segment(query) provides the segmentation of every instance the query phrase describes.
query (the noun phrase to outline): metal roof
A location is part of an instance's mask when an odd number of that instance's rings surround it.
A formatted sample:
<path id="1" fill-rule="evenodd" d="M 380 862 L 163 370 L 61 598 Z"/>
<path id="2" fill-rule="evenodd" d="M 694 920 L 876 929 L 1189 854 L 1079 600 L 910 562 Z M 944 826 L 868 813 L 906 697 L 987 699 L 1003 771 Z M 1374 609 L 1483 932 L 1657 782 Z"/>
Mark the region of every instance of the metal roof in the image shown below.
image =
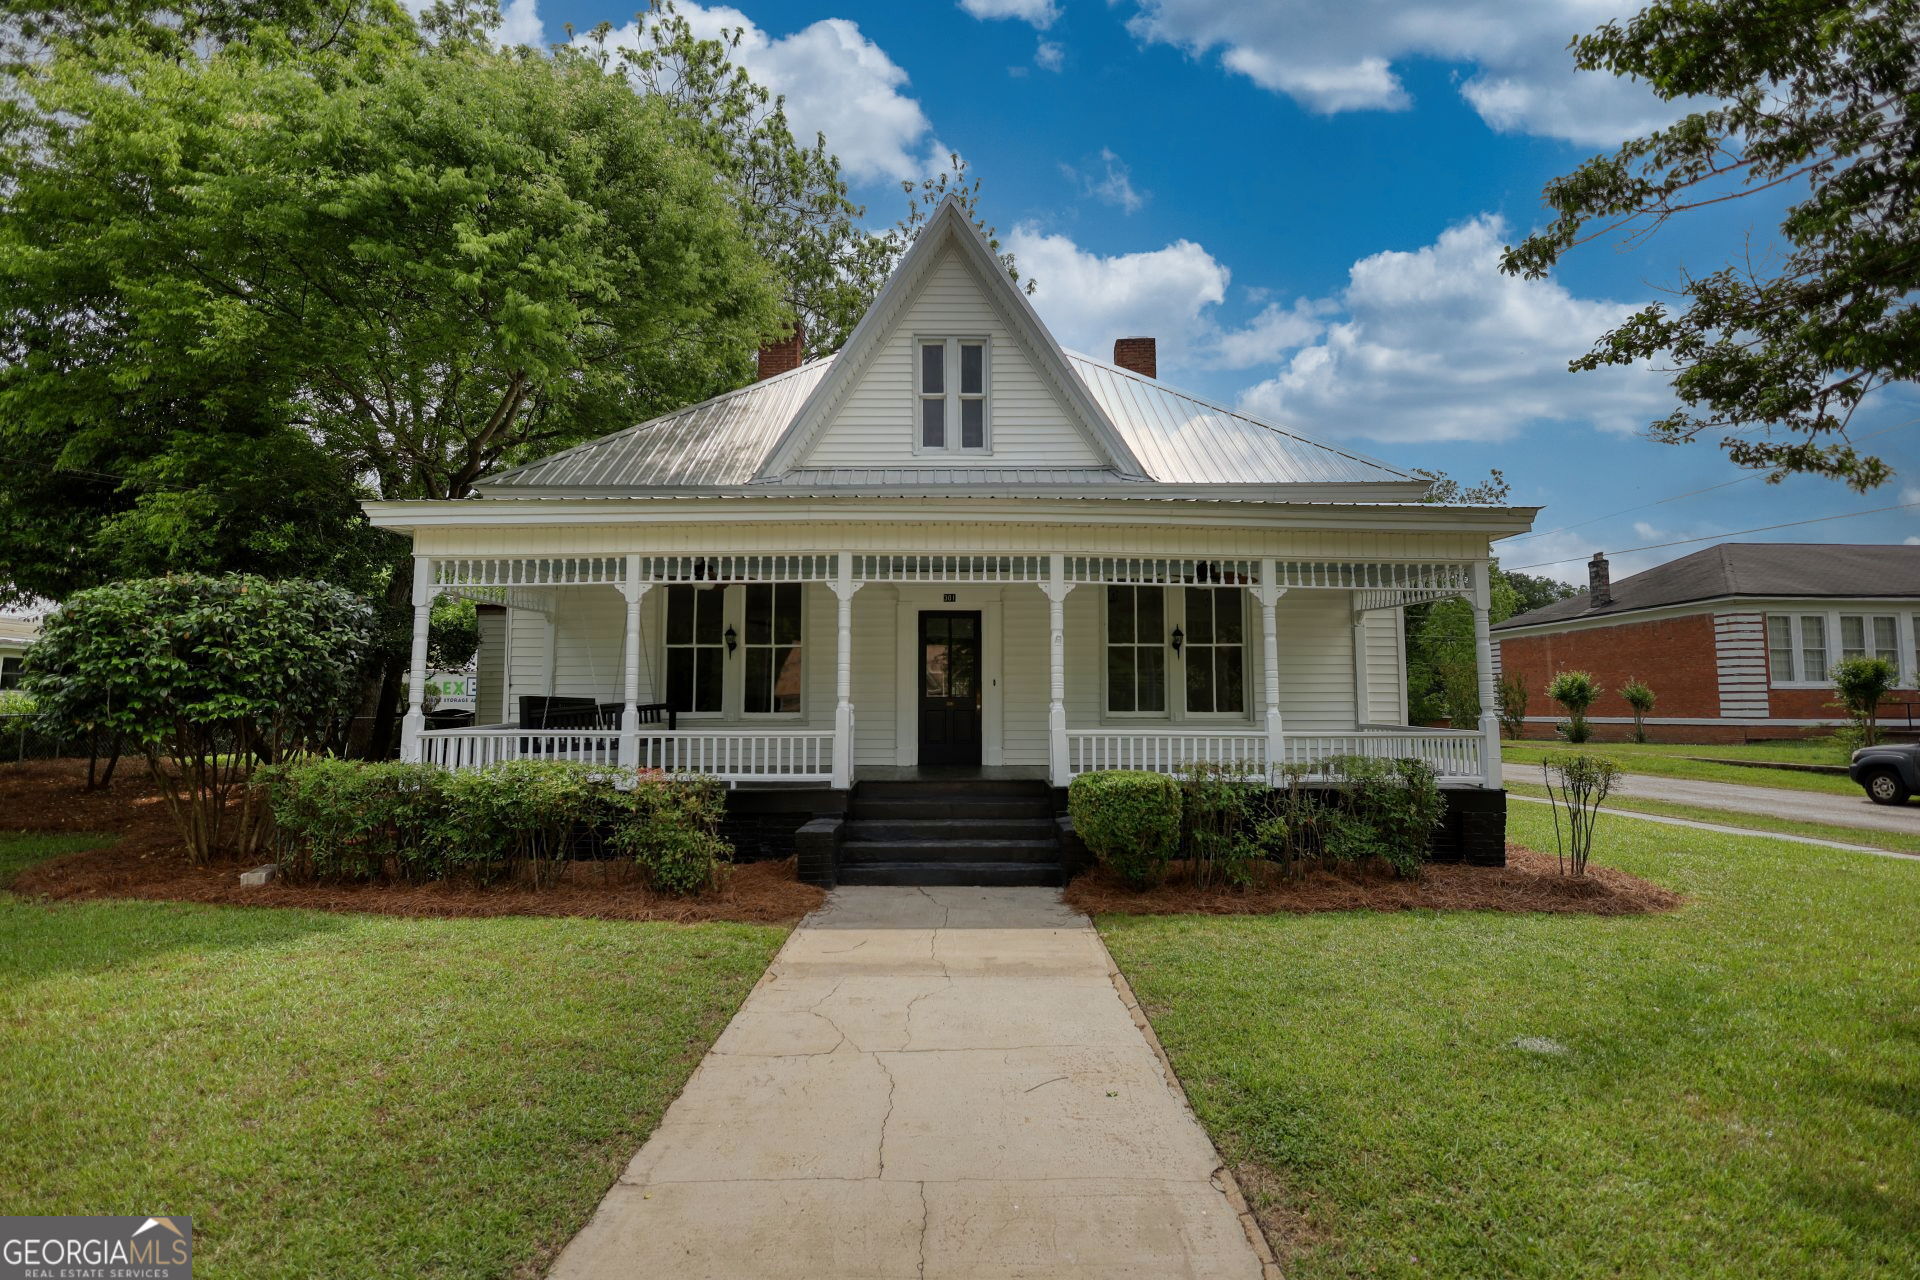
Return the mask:
<path id="1" fill-rule="evenodd" d="M 1865 544 L 1726 543 L 1710 547 L 1611 583 L 1609 605 L 1592 609 L 1587 591 L 1508 619 L 1493 628 L 1499 630 L 1603 617 L 1678 604 L 1732 597 L 1783 598 L 1920 598 L 1920 548 L 1901 545 Z"/>
<path id="2" fill-rule="evenodd" d="M 1111 420 L 1150 476 L 1144 483 L 1107 468 L 943 467 L 798 469 L 756 481 L 755 475 L 835 360 L 832 356 L 481 481 L 478 490 L 500 496 L 526 490 L 617 492 L 730 488 L 738 486 L 829 494 L 853 491 L 938 491 L 948 488 L 1034 489 L 1102 485 L 1151 490 L 1153 485 L 1308 486 L 1353 484 L 1425 487 L 1421 478 L 1380 461 L 1299 435 L 1108 364 L 1068 351 L 1068 366 Z"/>

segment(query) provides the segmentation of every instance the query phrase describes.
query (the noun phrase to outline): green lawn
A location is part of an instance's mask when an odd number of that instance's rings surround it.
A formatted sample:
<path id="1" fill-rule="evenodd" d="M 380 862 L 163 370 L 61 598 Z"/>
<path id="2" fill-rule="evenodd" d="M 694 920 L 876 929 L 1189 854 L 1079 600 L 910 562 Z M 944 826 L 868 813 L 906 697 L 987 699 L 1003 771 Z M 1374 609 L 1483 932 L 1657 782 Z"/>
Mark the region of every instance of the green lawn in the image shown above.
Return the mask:
<path id="1" fill-rule="evenodd" d="M 1920 1272 L 1920 863 L 1618 819 L 1601 822 L 1599 861 L 1643 873 L 1692 897 L 1676 914 L 1635 918 L 1422 913 L 1255 917 L 1106 917 L 1099 928 L 1144 1003 L 1199 1113 L 1228 1157 L 1269 1171 L 1247 1179 L 1284 1220 L 1296 1214 L 1305 1252 L 1284 1264 L 1287 1276 L 1751 1276 L 1894 1277 Z M 1516 805 L 1513 835 L 1537 847 L 1553 847 L 1546 810 Z"/>
<path id="2" fill-rule="evenodd" d="M 1920 834 L 1898 833 L 1869 828 L 1801 821 L 1768 815 L 1642 798 L 1615 792 L 1605 804 L 1610 809 L 1689 819 L 1765 832 L 1799 835 L 1863 845 L 1898 852 L 1920 854 Z M 1506 779 L 1509 792 L 1545 799 L 1546 790 L 1536 782 L 1516 780 L 1527 776 L 1523 774 Z"/>
<path id="3" fill-rule="evenodd" d="M 1704 756 L 1726 759 L 1782 760 L 1799 763 L 1844 764 L 1846 760 L 1832 743 L 1779 743 L 1732 745 L 1702 745 L 1590 743 L 1574 748 L 1564 743 L 1508 741 L 1503 746 L 1503 758 L 1516 778 L 1538 782 L 1540 761 L 1549 755 L 1574 750 L 1606 756 L 1630 772 L 1690 779 L 1853 795 L 1859 794 L 1859 786 L 1844 775 L 1831 775 L 1721 763 L 1685 757 Z"/>
<path id="4" fill-rule="evenodd" d="M 198 1276 L 508 1276 L 537 1270 L 585 1220 L 771 958 L 786 930 L 761 926 L 641 924 L 553 918 L 436 920 L 136 902 L 48 905 L 0 894 L 0 1211 L 17 1214 L 174 1213 L 194 1218 Z M 68 838 L 0 835 L 0 868 L 75 846 Z"/>

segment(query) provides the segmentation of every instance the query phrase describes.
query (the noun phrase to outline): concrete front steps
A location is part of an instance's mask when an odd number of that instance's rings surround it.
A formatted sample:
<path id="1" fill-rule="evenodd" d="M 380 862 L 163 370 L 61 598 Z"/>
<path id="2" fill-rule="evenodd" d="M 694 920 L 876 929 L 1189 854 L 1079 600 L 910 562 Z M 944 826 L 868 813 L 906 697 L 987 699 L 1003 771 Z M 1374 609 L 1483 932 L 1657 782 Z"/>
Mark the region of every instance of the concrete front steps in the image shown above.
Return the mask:
<path id="1" fill-rule="evenodd" d="M 838 884 L 856 885 L 935 886 L 946 885 L 1013 886 L 1058 886 L 1064 881 L 1053 794 L 1045 782 L 1017 780 L 858 781 L 851 799 L 838 857 Z"/>

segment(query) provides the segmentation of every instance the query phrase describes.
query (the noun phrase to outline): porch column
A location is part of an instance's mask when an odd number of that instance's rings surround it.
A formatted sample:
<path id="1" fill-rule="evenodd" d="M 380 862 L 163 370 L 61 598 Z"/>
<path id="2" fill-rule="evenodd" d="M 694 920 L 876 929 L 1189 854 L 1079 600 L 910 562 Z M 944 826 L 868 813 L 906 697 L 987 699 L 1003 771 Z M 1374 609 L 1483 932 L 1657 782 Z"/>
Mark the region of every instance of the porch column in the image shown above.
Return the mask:
<path id="1" fill-rule="evenodd" d="M 1042 588 L 1049 603 L 1049 779 L 1054 787 L 1067 787 L 1071 781 L 1067 721 L 1064 702 L 1064 602 L 1073 586 L 1066 581 L 1064 553 L 1050 554 L 1048 579 Z"/>
<path id="2" fill-rule="evenodd" d="M 1285 762 L 1283 724 L 1279 706 L 1279 682 L 1276 607 L 1287 589 L 1277 584 L 1277 565 L 1273 559 L 1260 561 L 1260 582 L 1252 591 L 1259 608 L 1262 629 L 1265 724 L 1269 784 L 1273 782 Z"/>
<path id="3" fill-rule="evenodd" d="M 1500 789 L 1503 784 L 1500 733 L 1494 678 L 1489 616 L 1490 600 L 1490 560 L 1474 562 L 1472 573 L 1472 604 L 1480 712 L 1479 727 L 1482 739 L 1484 785 L 1490 789 Z"/>
<path id="4" fill-rule="evenodd" d="M 836 789 L 849 789 L 854 781 L 853 755 L 855 738 L 855 715 L 851 695 L 851 616 L 853 597 L 862 584 L 853 580 L 851 553 L 838 553 L 835 580 L 829 584 L 837 599 L 836 700 L 831 778 L 830 785 Z"/>
<path id="5" fill-rule="evenodd" d="M 408 709 L 402 723 L 401 760 L 416 763 L 421 759 L 421 735 L 424 730 L 424 688 L 427 677 L 428 643 L 431 609 L 434 592 L 432 558 L 415 555 L 413 565 L 413 629 L 409 672 Z"/>
<path id="6" fill-rule="evenodd" d="M 640 555 L 628 555 L 626 559 L 625 573 L 620 589 L 626 602 L 623 705 L 618 761 L 624 769 L 638 768 L 639 762 L 638 699 L 639 689 L 642 602 L 653 584 L 640 581 Z"/>

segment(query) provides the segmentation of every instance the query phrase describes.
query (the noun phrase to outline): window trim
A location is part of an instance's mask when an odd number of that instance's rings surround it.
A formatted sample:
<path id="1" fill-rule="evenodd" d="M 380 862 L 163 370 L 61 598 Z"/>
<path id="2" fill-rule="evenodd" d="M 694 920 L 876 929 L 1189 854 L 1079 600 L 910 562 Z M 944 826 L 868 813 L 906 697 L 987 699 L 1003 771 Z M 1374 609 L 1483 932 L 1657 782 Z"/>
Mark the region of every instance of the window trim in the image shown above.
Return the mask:
<path id="1" fill-rule="evenodd" d="M 738 689 L 738 718 L 744 721 L 761 722 L 800 721 L 806 719 L 808 700 L 807 695 L 810 673 L 807 638 L 808 634 L 810 593 L 807 582 L 793 583 L 736 584 L 729 587 L 729 595 L 737 592 L 739 599 L 739 613 L 738 626 L 740 635 Z M 800 639 L 790 646 L 799 650 L 801 659 L 799 705 L 797 710 L 785 712 L 774 710 L 759 712 L 748 711 L 745 706 L 745 688 L 748 650 L 753 647 L 777 649 L 780 645 L 751 646 L 746 639 L 746 598 L 748 585 L 764 585 L 772 587 L 787 585 L 797 586 L 799 591 Z"/>
<path id="2" fill-rule="evenodd" d="M 657 688 L 653 695 L 659 702 L 667 702 L 670 681 L 668 673 L 671 651 L 677 648 L 709 648 L 717 646 L 696 644 L 676 645 L 668 641 L 668 633 L 671 593 L 676 585 L 693 591 L 712 590 L 713 586 L 694 583 L 676 583 L 663 586 L 659 616 L 660 662 Z M 676 710 L 674 714 L 681 720 L 721 721 L 730 718 L 735 704 L 732 700 L 731 655 L 727 655 L 723 638 L 718 647 L 722 653 L 720 709 L 708 711 Z M 722 592 L 722 636 L 726 627 L 732 623 L 732 604 L 733 588 L 728 585 L 719 588 Z"/>
<path id="3" fill-rule="evenodd" d="M 1155 584 L 1109 583 L 1098 587 L 1098 625 L 1097 636 L 1099 652 L 1098 681 L 1101 714 L 1104 720 L 1129 721 L 1170 721 L 1175 719 L 1175 700 L 1172 695 L 1175 663 L 1171 655 L 1170 633 L 1174 624 L 1166 595 L 1166 587 Z M 1162 635 L 1159 642 L 1162 653 L 1163 706 L 1160 710 L 1139 711 L 1113 710 L 1110 705 L 1109 659 L 1111 650 L 1117 646 L 1109 639 L 1109 590 L 1118 587 L 1137 591 L 1159 590 L 1162 594 Z M 1137 642 L 1123 647 L 1152 648 Z"/>
<path id="4" fill-rule="evenodd" d="M 1167 686 L 1166 709 L 1159 712 L 1113 711 L 1107 705 L 1108 595 L 1104 587 L 1098 588 L 1097 637 L 1099 656 L 1098 676 L 1101 723 L 1157 721 L 1226 727 L 1256 724 L 1260 713 L 1260 689 L 1256 682 L 1257 630 L 1260 624 L 1251 590 L 1244 584 L 1226 583 L 1135 584 L 1117 583 L 1108 585 L 1163 592 L 1163 648 Z M 1239 712 L 1191 712 L 1186 705 L 1186 646 L 1178 657 L 1171 653 L 1171 634 L 1175 626 L 1187 632 L 1185 589 L 1189 585 L 1212 590 L 1238 590 L 1242 611 L 1241 657 L 1243 710 Z"/>
<path id="5" fill-rule="evenodd" d="M 911 335 L 911 369 L 912 389 L 910 423 L 912 451 L 915 455 L 944 456 L 991 456 L 993 452 L 993 345 L 989 335 L 968 333 L 949 334 L 917 333 Z M 930 396 L 924 389 L 922 349 L 939 343 L 943 348 L 943 391 L 938 393 L 944 405 L 943 445 L 933 447 L 924 443 L 922 405 Z M 979 345 L 982 351 L 981 390 L 978 394 L 961 392 L 960 346 Z M 982 405 L 982 444 L 976 448 L 961 445 L 963 400 L 978 400 Z"/>
<path id="6" fill-rule="evenodd" d="M 1826 671 L 1810 679 L 1804 668 L 1806 643 L 1802 621 L 1809 616 L 1823 619 L 1824 645 L 1829 670 L 1841 660 L 1845 650 L 1843 618 L 1863 618 L 1862 628 L 1867 653 L 1874 653 L 1872 619 L 1886 616 L 1894 621 L 1894 663 L 1899 672 L 1896 688 L 1913 688 L 1920 679 L 1920 615 L 1900 608 L 1845 607 L 1839 608 L 1773 608 L 1764 610 L 1762 624 L 1768 686 L 1777 689 L 1829 689 L 1832 683 Z M 1776 617 L 1788 621 L 1792 656 L 1792 679 L 1776 678 L 1773 671 L 1771 625 Z M 1912 637 L 1911 652 L 1906 648 L 1908 635 Z"/>

